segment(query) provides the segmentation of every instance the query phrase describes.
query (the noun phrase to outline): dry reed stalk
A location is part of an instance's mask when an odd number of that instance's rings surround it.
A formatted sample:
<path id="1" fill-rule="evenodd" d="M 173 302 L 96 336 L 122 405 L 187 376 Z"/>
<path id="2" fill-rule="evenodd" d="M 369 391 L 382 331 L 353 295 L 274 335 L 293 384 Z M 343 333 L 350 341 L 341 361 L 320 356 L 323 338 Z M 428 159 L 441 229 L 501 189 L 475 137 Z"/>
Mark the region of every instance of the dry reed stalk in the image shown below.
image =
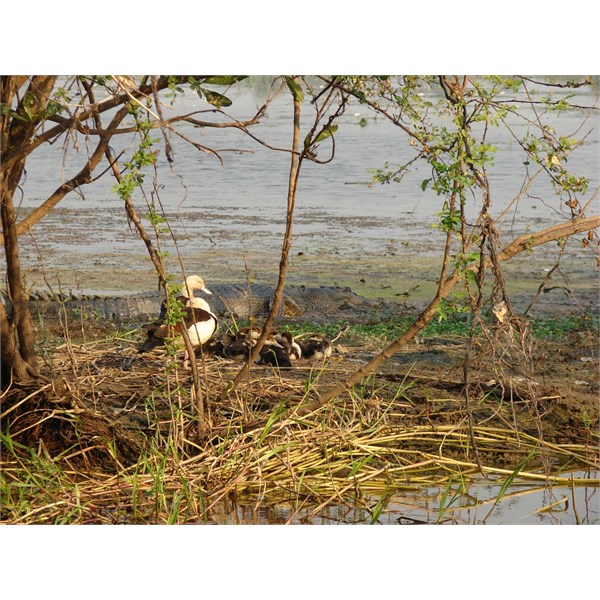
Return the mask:
<path id="1" fill-rule="evenodd" d="M 27 395 L 17 402 L 4 412 L 0 414 L 0 420 L 6 417 L 15 410 L 26 402 L 30 401 L 38 395 L 41 394 L 47 390 L 52 387 L 52 382 L 39 388 Z M 3 393 L 2 396 L 6 396 Z"/>
<path id="2" fill-rule="evenodd" d="M 77 485 L 80 505 L 60 496 L 60 487 L 52 492 L 56 498 L 19 515 L 19 522 L 53 521 L 74 510 L 84 518 L 110 521 L 106 514 L 133 511 L 126 519 L 150 515 L 159 522 L 168 522 L 168 503 L 176 501 L 187 520 L 204 518 L 227 496 L 244 492 L 277 497 L 285 493 L 304 502 L 309 498 L 320 510 L 370 492 L 382 495 L 386 490 L 441 485 L 459 471 L 464 478 L 479 473 L 479 464 L 469 459 L 470 445 L 475 439 L 484 473 L 491 475 L 511 475 L 515 463 L 532 449 L 556 463 L 598 468 L 598 449 L 590 443 L 557 444 L 505 425 L 512 410 L 526 411 L 526 403 L 482 403 L 480 421 L 474 424 L 471 436 L 465 423 L 461 397 L 431 397 L 419 402 L 396 381 L 383 380 L 300 416 L 295 409 L 312 393 L 317 393 L 321 381 L 307 383 L 305 369 L 277 373 L 265 368 L 252 368 L 249 375 L 227 399 L 217 403 L 235 372 L 229 361 L 204 361 L 202 369 L 203 395 L 211 403 L 212 437 L 202 442 L 188 435 L 196 426 L 188 374 L 177 366 L 168 367 L 171 358 L 158 355 L 138 356 L 130 341 L 108 339 L 71 347 L 71 354 L 57 353 L 51 358 L 54 370 L 67 373 L 63 387 L 56 386 L 55 394 L 64 395 L 52 410 L 33 411 L 21 424 L 21 414 L 13 422 L 15 434 L 40 430 L 53 421 L 78 422 L 82 437 L 71 441 L 78 444 L 62 455 L 64 486 Z M 520 471 L 520 479 L 574 485 L 596 485 L 588 480 L 574 480 L 560 477 L 560 470 L 546 472 Z M 348 365 L 338 364 L 318 371 L 324 380 L 335 378 Z M 8 479 L 18 477 L 20 469 L 3 458 L 3 473 Z M 164 497 L 158 502 L 148 495 L 159 479 Z M 106 456 L 116 452 L 111 460 L 118 473 L 106 473 Z M 22 398 L 4 412 L 12 415 L 25 403 Z M 29 394 L 25 399 L 34 399 L 50 390 L 46 387 Z M 508 466 L 498 466 L 497 454 L 507 457 Z M 113 439 L 115 446 L 109 453 L 107 444 Z"/>

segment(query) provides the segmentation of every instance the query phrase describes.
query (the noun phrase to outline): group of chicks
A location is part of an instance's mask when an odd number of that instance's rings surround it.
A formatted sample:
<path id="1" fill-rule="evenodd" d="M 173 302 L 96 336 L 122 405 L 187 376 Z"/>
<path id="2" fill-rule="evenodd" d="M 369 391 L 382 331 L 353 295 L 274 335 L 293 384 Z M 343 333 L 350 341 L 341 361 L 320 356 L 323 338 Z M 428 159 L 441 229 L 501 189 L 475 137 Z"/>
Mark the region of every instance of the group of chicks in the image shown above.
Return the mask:
<path id="1" fill-rule="evenodd" d="M 271 329 L 268 334 L 255 362 L 258 365 L 288 368 L 292 366 L 293 361 L 303 358 L 316 360 L 328 358 L 332 352 L 332 345 L 330 341 L 320 336 L 314 335 L 305 340 L 294 338 L 290 332 Z M 260 329 L 249 327 L 243 327 L 234 332 L 227 332 L 219 338 L 208 343 L 203 349 L 214 355 L 235 360 L 247 360 L 252 349 L 257 343 L 261 333 Z"/>
<path id="2" fill-rule="evenodd" d="M 253 347 L 257 344 L 262 330 L 251 327 L 244 327 L 232 332 L 228 331 L 218 338 L 215 337 L 219 324 L 217 316 L 213 313 L 209 304 L 204 299 L 194 296 L 194 291 L 199 290 L 207 294 L 212 295 L 201 277 L 193 275 L 186 278 L 180 295 L 176 298 L 183 307 L 180 317 L 174 325 L 167 324 L 167 302 L 163 301 L 158 319 L 145 327 L 147 333 L 146 338 L 137 349 L 139 353 L 147 352 L 164 343 L 177 333 L 181 335 L 186 331 L 194 352 L 206 356 L 217 356 L 237 360 L 247 360 Z M 305 358 L 314 360 L 328 358 L 332 352 L 332 343 L 321 336 L 314 335 L 304 340 L 294 338 L 290 332 L 282 332 L 270 330 L 255 362 L 260 365 L 290 368 L 294 360 Z M 184 355 L 184 366 L 188 366 L 190 357 L 187 348 Z"/>

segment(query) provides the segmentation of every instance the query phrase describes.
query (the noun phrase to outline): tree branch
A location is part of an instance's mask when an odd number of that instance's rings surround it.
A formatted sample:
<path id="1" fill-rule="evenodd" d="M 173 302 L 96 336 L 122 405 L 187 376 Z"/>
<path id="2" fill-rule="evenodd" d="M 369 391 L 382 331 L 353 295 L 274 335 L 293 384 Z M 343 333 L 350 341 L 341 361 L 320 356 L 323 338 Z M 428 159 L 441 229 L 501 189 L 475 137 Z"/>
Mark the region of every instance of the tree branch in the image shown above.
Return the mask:
<path id="1" fill-rule="evenodd" d="M 357 384 L 397 353 L 404 346 L 414 339 L 418 334 L 431 320 L 435 315 L 442 299 L 448 296 L 454 287 L 464 277 L 464 270 L 455 269 L 441 284 L 435 297 L 417 318 L 415 322 L 399 337 L 381 352 L 343 382 L 337 385 L 314 401 L 299 406 L 296 412 L 299 416 L 313 411 L 332 400 L 341 393 Z M 582 218 L 556 225 L 534 233 L 521 236 L 506 246 L 496 257 L 498 262 L 506 261 L 518 254 L 537 246 L 564 238 L 600 227 L 600 215 Z M 478 272 L 478 265 L 472 265 L 469 270 Z M 491 259 L 487 258 L 486 268 L 491 266 Z"/>
<path id="2" fill-rule="evenodd" d="M 123 107 L 115 116 L 112 120 L 107 130 L 100 134 L 100 140 L 92 155 L 78 174 L 61 185 L 52 195 L 20 222 L 15 225 L 16 235 L 19 236 L 28 231 L 38 222 L 52 210 L 68 193 L 81 186 L 92 181 L 91 174 L 97 166 L 102 160 L 107 150 L 114 131 L 117 129 L 118 125 L 128 113 L 127 107 Z M 0 245 L 4 245 L 4 235 L 0 233 Z"/>
<path id="3" fill-rule="evenodd" d="M 232 391 L 247 375 L 251 366 L 259 355 L 275 319 L 279 312 L 282 303 L 288 264 L 289 250 L 291 246 L 293 218 L 297 187 L 301 164 L 301 157 L 299 153 L 300 127 L 301 100 L 294 95 L 294 114 L 292 147 L 288 188 L 286 225 L 281 254 L 278 282 L 274 294 L 274 299 L 260 336 L 255 345 L 251 350 L 247 361 L 237 374 L 232 384 L 224 393 L 225 396 Z"/>

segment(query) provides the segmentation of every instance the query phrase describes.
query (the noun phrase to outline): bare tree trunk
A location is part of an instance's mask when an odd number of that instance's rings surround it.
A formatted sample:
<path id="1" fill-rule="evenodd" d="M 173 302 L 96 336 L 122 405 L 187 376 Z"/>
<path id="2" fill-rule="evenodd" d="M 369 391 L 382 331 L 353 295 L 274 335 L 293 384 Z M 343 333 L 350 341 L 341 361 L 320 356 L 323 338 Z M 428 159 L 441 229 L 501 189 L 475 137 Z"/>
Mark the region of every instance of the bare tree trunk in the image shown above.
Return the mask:
<path id="1" fill-rule="evenodd" d="M 1 364 L 2 388 L 7 387 L 11 382 L 24 383 L 40 377 L 35 348 L 35 337 L 33 321 L 28 305 L 28 295 L 25 290 L 21 271 L 16 226 L 16 215 L 13 198 L 22 176 L 25 164 L 25 157 L 14 162 L 11 168 L 4 170 L 0 176 L 0 208 L 6 258 L 6 280 L 10 310 L 0 308 L 0 330 L 2 334 Z M 9 118 L 8 114 L 0 114 L 1 154 L 16 146 L 24 145 L 34 134 L 36 127 L 44 118 L 49 96 L 53 88 L 56 77 L 41 76 L 32 78 L 25 94 L 13 109 L 17 114 L 21 115 L 21 119 Z M 3 104 L 11 106 L 22 82 L 19 78 L 3 77 L 0 84 Z"/>
<path id="2" fill-rule="evenodd" d="M 10 313 L 6 311 L 3 305 L 0 313 L 2 337 L 2 351 L 1 355 L 3 376 L 2 385 L 3 389 L 8 382 L 5 378 L 9 373 L 13 373 L 11 379 L 20 383 L 39 376 L 39 372 L 35 350 L 35 338 L 33 320 L 28 305 L 28 296 L 24 287 L 20 265 L 18 244 L 15 226 L 16 218 L 11 194 L 3 190 L 1 204 L 1 211 L 2 227 L 5 240 L 7 288 L 10 305 Z"/>

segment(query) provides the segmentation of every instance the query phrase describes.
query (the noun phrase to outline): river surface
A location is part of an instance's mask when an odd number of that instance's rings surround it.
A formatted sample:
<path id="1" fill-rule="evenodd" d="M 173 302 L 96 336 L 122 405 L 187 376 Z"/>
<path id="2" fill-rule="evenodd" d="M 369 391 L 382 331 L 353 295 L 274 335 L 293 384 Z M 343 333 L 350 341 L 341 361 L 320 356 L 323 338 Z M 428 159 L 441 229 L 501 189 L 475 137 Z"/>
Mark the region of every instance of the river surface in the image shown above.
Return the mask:
<path id="1" fill-rule="evenodd" d="M 291 501 L 269 503 L 268 498 L 226 501 L 219 504 L 208 523 L 229 524 L 367 524 L 400 525 L 451 524 L 507 524 L 518 525 L 559 524 L 563 525 L 586 524 L 600 524 L 600 504 L 599 471 L 581 471 L 561 475 L 565 483 L 549 485 L 516 477 L 510 486 L 502 490 L 506 477 L 476 477 L 463 485 L 458 481 L 443 487 L 418 488 L 393 494 L 378 511 L 379 497 L 362 498 L 357 508 L 350 502 L 321 508 Z M 587 479 L 591 484 L 574 487 L 568 484 L 569 477 Z"/>
<path id="2" fill-rule="evenodd" d="M 409 161 L 413 151 L 398 128 L 355 103 L 339 121 L 334 161 L 326 165 L 306 163 L 300 176 L 288 283 L 312 285 L 345 285 L 369 297 L 429 299 L 438 277 L 444 234 L 433 226 L 443 202 L 431 189 L 421 190 L 421 181 L 432 176 L 426 165 L 415 165 L 400 184 L 372 184 L 373 170 Z M 147 176 L 147 197 L 165 211 L 176 242 L 165 236 L 161 248 L 171 254 L 166 263 L 172 273 L 179 273 L 178 252 L 188 272 L 201 274 L 208 283 L 254 280 L 274 284 L 278 267 L 286 213 L 289 153 L 268 149 L 236 129 L 195 128 L 188 126 L 182 130 L 196 142 L 217 151 L 223 162 L 171 135 L 175 162 L 168 165 L 160 142 L 156 181 L 151 170 Z M 64 199 L 46 218 L 20 239 L 22 261 L 28 286 L 109 294 L 155 290 L 157 279 L 142 242 L 126 219 L 124 208 L 112 189 L 114 183 L 108 175 Z M 444 489 L 392 497 L 376 521 L 385 523 L 480 522 L 490 512 L 488 523 L 600 523 L 597 480 L 589 487 L 560 489 L 550 496 L 547 487 L 526 483 L 511 487 L 500 504 L 492 505 L 502 483 L 480 481 L 472 494 L 487 504 L 472 508 L 464 495 L 442 511 Z M 79 169 L 89 149 L 84 139 L 67 139 L 39 148 L 28 161 L 22 197 L 18 199 L 20 217 L 26 214 Z M 528 230 L 532 232 L 565 220 L 569 214 L 541 175 L 499 221 L 503 245 Z M 492 128 L 487 140 L 498 148 L 494 165 L 489 168 L 494 216 L 501 215 L 519 194 L 528 174 L 523 151 L 504 128 Z M 576 133 L 584 141 L 569 158 L 569 169 L 591 180 L 582 204 L 591 198 L 600 184 L 600 116 L 589 111 L 585 120 L 572 111 L 551 125 L 564 136 Z M 595 254 L 573 239 L 568 245 L 561 271 L 553 277 L 555 284 L 587 293 L 597 308 L 598 280 Z M 506 267 L 509 289 L 532 294 L 556 262 L 558 247 L 554 243 L 512 260 Z M 292 141 L 292 108 L 289 94 L 282 94 L 272 104 L 253 134 L 273 147 L 286 148 Z M 238 119 L 250 118 L 266 94 L 266 78 L 252 78 L 228 93 L 234 102 L 227 112 Z M 294 509 L 279 505 L 270 513 L 255 514 L 247 507 L 223 508 L 220 522 L 288 522 Z M 339 506 L 330 517 L 320 516 L 320 522 L 370 522 L 371 512 Z M 176 108 L 190 111 L 207 110 L 211 107 L 188 91 L 177 102 Z M 598 87 L 582 89 L 572 101 L 585 106 L 598 105 Z M 131 155 L 135 148 L 118 140 L 114 151 Z M 138 193 L 134 199 L 141 215 L 147 212 L 146 200 Z M 328 158 L 329 142 L 322 142 L 318 157 Z M 475 198 L 466 206 L 470 216 L 478 213 Z M 523 133 L 523 124 L 510 122 L 516 133 Z M 558 501 L 562 501 L 552 512 L 539 511 Z M 310 114 L 307 109 L 302 123 L 305 132 Z M 209 111 L 198 118 L 215 119 Z"/>
<path id="3" fill-rule="evenodd" d="M 312 285 L 346 285 L 365 296 L 395 298 L 409 290 L 414 298 L 428 299 L 437 280 L 445 234 L 433 227 L 443 202 L 432 190 L 421 191 L 421 182 L 432 175 L 426 164 L 415 164 L 400 184 L 372 184 L 373 170 L 410 160 L 413 150 L 398 128 L 355 102 L 340 119 L 334 160 L 328 164 L 305 163 L 300 176 L 288 283 Z M 171 136 L 175 161 L 170 168 L 160 139 L 156 181 L 151 170 L 146 177 L 147 197 L 163 207 L 177 243 L 165 236 L 162 248 L 170 253 L 167 263 L 172 273 L 181 273 L 176 257 L 179 251 L 188 272 L 198 272 L 209 282 L 255 281 L 273 283 L 277 272 L 284 229 L 290 153 L 268 149 L 237 129 L 182 127 L 192 140 L 216 151 L 223 160 L 199 151 L 176 136 Z M 155 289 L 157 280 L 143 244 L 126 221 L 124 208 L 112 189 L 114 182 L 108 175 L 64 199 L 31 233 L 20 238 L 28 285 L 109 293 Z M 71 139 L 38 149 L 29 159 L 20 207 L 24 215 L 76 172 L 89 149 L 81 138 L 76 149 Z M 564 220 L 568 215 L 545 178 L 540 175 L 500 221 L 503 245 L 526 231 L 535 231 Z M 487 140 L 498 149 L 493 166 L 489 168 L 494 215 L 499 216 L 518 195 L 527 177 L 523 151 L 504 128 L 491 128 Z M 600 116 L 587 112 L 585 120 L 575 112 L 567 112 L 551 124 L 560 134 L 575 134 L 585 140 L 569 157 L 569 168 L 591 180 L 583 205 L 600 185 Z M 516 257 L 507 268 L 512 289 L 535 289 L 556 261 L 557 244 L 549 244 L 526 256 Z M 251 130 L 256 137 L 277 148 L 289 147 L 292 135 L 290 94 L 278 95 L 259 125 Z M 572 239 L 562 264 L 568 266 L 569 286 L 597 289 L 594 253 Z M 227 93 L 234 102 L 227 112 L 238 119 L 250 118 L 267 94 L 267 77 L 251 78 Z M 176 102 L 176 108 L 191 112 L 211 108 L 189 91 Z M 572 101 L 585 106 L 598 105 L 598 88 L 584 88 Z M 129 156 L 135 149 L 118 139 L 114 150 Z M 140 214 L 148 212 L 145 199 L 139 193 L 134 198 Z M 331 147 L 328 141 L 320 143 L 319 158 L 327 159 Z M 475 198 L 466 204 L 470 215 L 478 213 Z M 307 130 L 310 108 L 304 107 L 303 134 Z M 516 134 L 525 131 L 522 123 L 509 122 Z M 196 118 L 216 120 L 209 111 Z M 564 280 L 555 273 L 556 284 L 565 285 Z"/>

